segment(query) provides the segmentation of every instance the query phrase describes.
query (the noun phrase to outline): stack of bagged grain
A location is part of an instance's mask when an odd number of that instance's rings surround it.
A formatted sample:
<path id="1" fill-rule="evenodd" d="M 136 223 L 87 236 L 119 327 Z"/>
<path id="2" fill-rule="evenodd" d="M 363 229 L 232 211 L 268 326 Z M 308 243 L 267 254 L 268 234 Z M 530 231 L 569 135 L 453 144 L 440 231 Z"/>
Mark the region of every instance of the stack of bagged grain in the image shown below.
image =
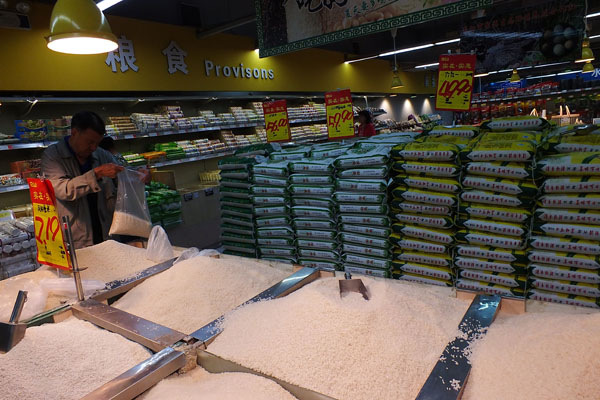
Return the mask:
<path id="1" fill-rule="evenodd" d="M 291 214 L 293 218 L 294 231 L 297 238 L 296 243 L 300 264 L 315 268 L 339 269 L 340 265 L 336 226 L 337 222 L 332 198 L 334 191 L 334 173 L 333 158 L 305 158 L 305 159 L 290 161 L 290 168 L 291 172 L 289 189 L 291 197 Z"/>
<path id="2" fill-rule="evenodd" d="M 387 177 L 390 146 L 364 145 L 356 145 L 346 153 L 336 158 L 334 165 L 337 169 L 334 198 L 338 215 L 340 249 L 344 270 L 349 272 L 384 277 L 389 277 L 389 270 L 391 266 L 390 247 L 388 239 L 390 223 L 388 215 L 387 192 L 388 187 Z"/>
<path id="3" fill-rule="evenodd" d="M 582 152 L 561 154 L 548 156 L 538 161 L 536 172 L 544 179 L 537 208 L 534 214 L 533 235 L 530 242 L 529 259 L 529 286 L 528 297 L 532 299 L 579 305 L 600 308 L 600 151 L 590 152 L 598 149 L 598 137 L 589 137 L 588 145 L 584 145 L 585 139 L 574 137 L 569 142 L 580 141 L 576 148 Z M 554 150 L 558 151 L 572 146 L 555 146 Z"/>
<path id="4" fill-rule="evenodd" d="M 393 197 L 391 204 L 394 222 L 390 239 L 394 246 L 393 277 L 401 279 L 443 286 L 453 286 L 453 276 L 451 250 L 455 239 L 454 220 L 458 203 L 458 195 L 460 188 L 458 177 L 460 172 L 459 157 L 460 148 L 448 138 L 448 142 L 441 142 L 434 136 L 424 138 L 424 141 L 402 144 L 392 149 L 392 157 L 396 160 L 394 164 L 394 187 L 392 191 Z"/>
<path id="5" fill-rule="evenodd" d="M 288 192 L 287 188 L 289 171 L 288 167 L 289 161 L 274 161 L 268 160 L 253 166 L 253 177 L 252 200 L 254 207 L 254 214 L 256 218 L 256 228 L 257 242 L 260 258 L 296 263 L 296 251 L 294 241 L 294 234 L 291 224 Z"/>
<path id="6" fill-rule="evenodd" d="M 541 139 L 541 132 L 519 132 L 518 129 L 543 129 L 545 122 L 537 117 L 500 119 L 485 123 L 482 126 L 493 131 L 483 134 L 469 146 L 461 152 L 461 160 L 465 163 L 458 223 L 462 229 L 457 233 L 457 240 L 460 244 L 456 249 L 454 263 L 458 270 L 457 287 L 509 296 L 524 296 L 526 284 L 526 255 L 525 250 L 530 230 L 531 217 L 537 191 L 532 172 L 537 146 Z"/>
<path id="7" fill-rule="evenodd" d="M 253 213 L 254 207 L 252 201 L 251 184 L 252 167 L 257 161 L 252 157 L 228 157 L 221 159 L 218 163 L 221 178 L 220 182 L 221 228 L 221 240 L 226 254 L 256 258 L 255 219 Z"/>

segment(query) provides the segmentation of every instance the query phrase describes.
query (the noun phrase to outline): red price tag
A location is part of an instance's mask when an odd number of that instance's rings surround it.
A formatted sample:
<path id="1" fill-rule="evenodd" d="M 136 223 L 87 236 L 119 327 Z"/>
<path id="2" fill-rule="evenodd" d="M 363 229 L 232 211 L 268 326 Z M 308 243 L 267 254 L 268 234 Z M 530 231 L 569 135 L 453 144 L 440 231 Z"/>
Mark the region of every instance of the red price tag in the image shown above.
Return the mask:
<path id="1" fill-rule="evenodd" d="M 325 101 L 327 117 L 327 126 L 329 139 L 336 139 L 349 138 L 354 136 L 354 117 L 352 105 L 351 91 L 348 89 L 334 92 L 329 92 L 325 94 Z"/>
<path id="2" fill-rule="evenodd" d="M 288 117 L 286 100 L 278 100 L 273 102 L 263 103 L 263 107 L 265 120 L 265 125 L 267 137 L 267 142 L 279 142 L 290 141 L 291 137 Z"/>
<path id="3" fill-rule="evenodd" d="M 58 213 L 55 206 L 56 203 L 53 189 L 49 180 L 27 178 L 29 186 L 30 196 L 32 203 L 33 214 L 34 218 L 35 236 L 37 244 L 37 258 L 39 263 L 45 264 L 53 267 L 67 270 L 71 269 L 70 260 L 66 251 Z"/>

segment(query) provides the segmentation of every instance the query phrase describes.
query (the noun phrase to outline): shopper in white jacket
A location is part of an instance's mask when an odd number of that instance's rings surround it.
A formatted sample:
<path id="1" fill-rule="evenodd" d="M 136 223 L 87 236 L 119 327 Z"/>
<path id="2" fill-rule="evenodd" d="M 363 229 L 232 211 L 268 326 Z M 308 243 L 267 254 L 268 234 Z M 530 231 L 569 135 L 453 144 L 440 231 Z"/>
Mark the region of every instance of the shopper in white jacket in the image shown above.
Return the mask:
<path id="1" fill-rule="evenodd" d="M 82 111 L 73 116 L 71 126 L 71 135 L 45 149 L 42 158 L 42 175 L 51 181 L 57 200 L 57 209 L 60 216 L 69 216 L 75 248 L 80 248 L 99 243 L 107 239 L 114 209 L 116 187 L 113 180 L 123 167 L 116 164 L 113 155 L 97 146 L 105 135 L 105 125 L 100 116 L 91 111 Z"/>

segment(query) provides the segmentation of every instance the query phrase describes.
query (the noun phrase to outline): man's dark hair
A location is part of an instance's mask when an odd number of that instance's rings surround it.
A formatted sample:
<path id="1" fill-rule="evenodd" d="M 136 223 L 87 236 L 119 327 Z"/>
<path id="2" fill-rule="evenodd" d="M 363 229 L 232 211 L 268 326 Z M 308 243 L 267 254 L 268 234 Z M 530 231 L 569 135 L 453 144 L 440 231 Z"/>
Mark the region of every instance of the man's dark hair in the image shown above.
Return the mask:
<path id="1" fill-rule="evenodd" d="M 104 122 L 100 116 L 94 112 L 90 111 L 81 111 L 73 115 L 71 123 L 71 129 L 75 128 L 81 131 L 88 129 L 91 129 L 97 133 L 103 136 L 106 134 L 105 126 Z"/>
<path id="2" fill-rule="evenodd" d="M 102 140 L 100 142 L 98 146 L 103 149 L 109 151 L 109 152 L 116 148 L 116 145 L 114 139 L 110 136 L 104 136 Z"/>
<path id="3" fill-rule="evenodd" d="M 359 117 L 361 115 L 365 117 L 366 121 L 366 123 L 372 123 L 372 118 L 371 113 L 367 110 L 362 110 L 358 112 Z"/>

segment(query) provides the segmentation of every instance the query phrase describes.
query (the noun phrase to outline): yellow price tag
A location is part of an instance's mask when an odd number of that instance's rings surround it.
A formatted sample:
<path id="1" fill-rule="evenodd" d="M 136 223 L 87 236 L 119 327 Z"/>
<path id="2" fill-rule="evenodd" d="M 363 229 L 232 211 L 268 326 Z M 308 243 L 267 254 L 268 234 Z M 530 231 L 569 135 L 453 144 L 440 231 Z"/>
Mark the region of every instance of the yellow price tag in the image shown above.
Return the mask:
<path id="1" fill-rule="evenodd" d="M 471 106 L 471 100 L 473 88 L 473 78 L 476 60 L 476 55 L 468 55 L 459 54 L 455 55 L 444 55 L 440 56 L 439 62 L 438 85 L 436 97 L 436 110 L 462 111 L 468 111 Z"/>

